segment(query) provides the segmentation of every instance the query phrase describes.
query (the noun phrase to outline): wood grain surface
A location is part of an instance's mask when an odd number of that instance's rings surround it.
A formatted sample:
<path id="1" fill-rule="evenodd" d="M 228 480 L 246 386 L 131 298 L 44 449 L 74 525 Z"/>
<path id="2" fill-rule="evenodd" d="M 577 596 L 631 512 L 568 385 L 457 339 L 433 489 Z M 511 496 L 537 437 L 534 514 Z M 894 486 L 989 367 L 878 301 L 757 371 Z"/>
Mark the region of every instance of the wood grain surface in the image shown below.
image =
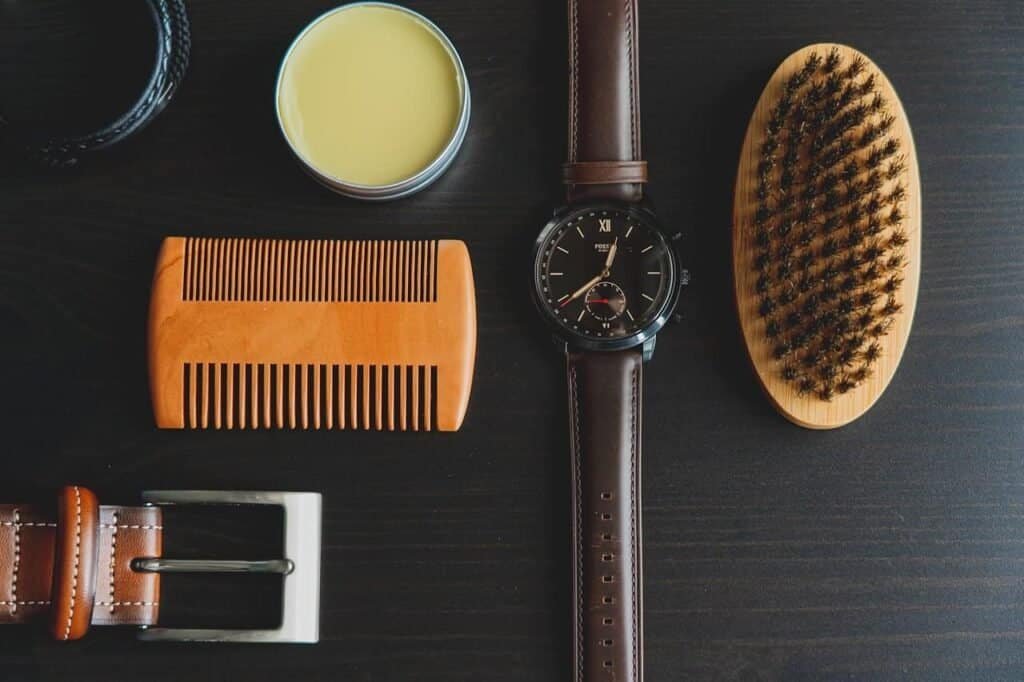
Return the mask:
<path id="1" fill-rule="evenodd" d="M 565 151 L 565 7 L 557 0 L 408 0 L 450 34 L 466 65 L 473 94 L 473 119 L 464 148 L 452 169 L 424 194 L 391 204 L 360 204 L 324 191 L 294 163 L 275 126 L 272 95 L 277 63 L 293 36 L 331 2 L 191 0 L 195 52 L 187 81 L 161 118 L 133 141 L 74 173 L 42 175 L 3 159 L 0 181 L 0 315 L 5 453 L 0 500 L 39 502 L 68 481 L 94 487 L 101 501 L 127 503 L 143 488 L 320 489 L 326 499 L 322 643 L 313 647 L 174 646 L 138 643 L 131 632 L 98 628 L 80 643 L 65 646 L 23 627 L 0 631 L 0 680 L 300 680 L 481 682 L 569 680 L 568 469 L 564 369 L 529 301 L 529 247 L 560 197 L 558 170 Z M 641 94 L 651 193 L 666 224 L 684 230 L 693 282 L 682 304 L 685 321 L 663 331 L 646 378 L 644 467 L 647 680 L 1018 680 L 1024 678 L 1024 4 L 1015 0 L 844 2 L 732 0 L 641 0 Z M 464 239 L 473 258 L 480 318 L 475 386 L 463 429 L 456 433 L 158 431 L 148 401 L 145 330 L 152 267 L 164 235 L 357 238 Z M 733 310 L 729 241 L 733 183 L 744 130 L 763 86 L 781 60 L 803 44 L 827 41 L 852 45 L 869 55 L 892 80 L 914 125 L 927 219 L 919 300 L 907 351 L 893 383 L 868 415 L 841 430 L 813 433 L 791 425 L 766 402 L 748 365 Z M 43 121 L 61 118 L 33 101 L 96 117 L 139 73 L 108 32 L 139 36 L 146 17 L 94 23 L 104 42 L 67 30 L 47 0 L 0 3 L 0 109 Z M 182 578 L 165 582 L 163 614 L 180 622 L 266 623 L 274 585 Z M 164 547 L 181 557 L 208 547 L 253 558 L 273 552 L 274 518 L 245 522 L 206 514 L 175 524 Z"/>

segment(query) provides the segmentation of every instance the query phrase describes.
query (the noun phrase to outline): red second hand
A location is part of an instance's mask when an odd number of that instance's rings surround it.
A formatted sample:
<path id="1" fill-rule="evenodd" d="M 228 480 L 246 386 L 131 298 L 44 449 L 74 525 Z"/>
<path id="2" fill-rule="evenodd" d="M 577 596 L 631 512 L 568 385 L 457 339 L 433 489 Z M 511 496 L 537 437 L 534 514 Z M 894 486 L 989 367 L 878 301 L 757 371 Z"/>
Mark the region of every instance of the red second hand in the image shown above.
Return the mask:
<path id="1" fill-rule="evenodd" d="M 605 298 L 600 299 L 589 299 L 585 302 L 589 304 L 592 303 L 597 303 L 610 304 L 609 299 Z M 570 304 L 573 300 L 566 300 L 565 302 L 561 303 L 559 307 L 563 308 Z"/>

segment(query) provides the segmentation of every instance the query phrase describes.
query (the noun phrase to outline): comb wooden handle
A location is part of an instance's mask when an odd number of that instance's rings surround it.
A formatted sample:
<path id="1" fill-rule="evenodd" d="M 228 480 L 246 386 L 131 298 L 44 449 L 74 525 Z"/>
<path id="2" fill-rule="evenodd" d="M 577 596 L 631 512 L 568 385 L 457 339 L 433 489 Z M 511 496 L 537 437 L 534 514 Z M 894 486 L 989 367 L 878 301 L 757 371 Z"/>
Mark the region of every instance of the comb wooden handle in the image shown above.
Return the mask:
<path id="1" fill-rule="evenodd" d="M 462 241 L 382 241 L 286 240 L 167 237 L 158 257 L 151 298 L 148 347 L 152 399 L 157 425 L 162 428 L 316 428 L 398 430 L 458 430 L 465 415 L 471 389 L 476 337 L 475 297 L 469 253 Z"/>

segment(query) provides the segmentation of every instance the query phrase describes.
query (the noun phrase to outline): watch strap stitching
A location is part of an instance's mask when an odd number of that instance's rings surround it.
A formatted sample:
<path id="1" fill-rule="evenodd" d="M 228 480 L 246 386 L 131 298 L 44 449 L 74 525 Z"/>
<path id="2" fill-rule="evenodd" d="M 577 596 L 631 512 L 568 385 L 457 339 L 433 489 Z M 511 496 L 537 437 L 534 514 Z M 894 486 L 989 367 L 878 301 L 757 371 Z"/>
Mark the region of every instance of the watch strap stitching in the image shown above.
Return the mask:
<path id="1" fill-rule="evenodd" d="M 570 84 L 569 141 L 569 161 L 575 161 L 577 156 L 578 136 L 578 95 L 579 49 L 578 25 L 579 19 L 578 5 L 577 0 L 568 0 L 570 19 L 569 23 L 570 31 Z"/>
<path id="2" fill-rule="evenodd" d="M 577 682 L 581 682 L 584 668 L 583 622 L 584 614 L 584 561 L 583 516 L 582 461 L 580 423 L 580 406 L 578 397 L 577 370 L 571 361 L 569 367 L 570 394 L 573 429 L 571 448 L 573 459 L 573 475 L 575 487 L 574 522 L 573 532 L 575 545 L 576 581 L 575 591 L 576 611 L 573 633 L 575 638 L 576 656 L 576 666 L 575 675 Z"/>
<path id="3" fill-rule="evenodd" d="M 632 373 L 631 424 L 631 463 L 630 504 L 632 559 L 633 568 L 632 572 L 632 641 L 634 681 L 641 682 L 641 669 L 639 657 L 639 639 L 640 617 L 639 611 L 640 595 L 639 589 L 640 551 L 637 529 L 640 510 L 638 496 L 638 455 L 639 379 L 640 365 L 636 365 Z"/>
<path id="4" fill-rule="evenodd" d="M 637 119 L 636 62 L 634 50 L 634 30 L 635 14 L 633 10 L 636 0 L 624 0 L 626 16 L 626 37 L 627 45 L 630 98 L 631 151 L 633 160 L 639 158 L 637 137 L 638 131 Z"/>

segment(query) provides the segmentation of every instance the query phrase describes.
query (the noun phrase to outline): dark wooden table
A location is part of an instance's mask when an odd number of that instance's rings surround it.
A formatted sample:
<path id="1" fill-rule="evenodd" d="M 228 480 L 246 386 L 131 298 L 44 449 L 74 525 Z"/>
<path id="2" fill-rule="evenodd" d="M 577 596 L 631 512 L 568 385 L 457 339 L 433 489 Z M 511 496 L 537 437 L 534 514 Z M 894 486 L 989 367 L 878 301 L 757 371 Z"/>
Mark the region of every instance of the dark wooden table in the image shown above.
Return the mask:
<path id="1" fill-rule="evenodd" d="M 93 486 L 106 501 L 130 502 L 145 487 L 320 490 L 326 499 L 322 642 L 313 647 L 173 646 L 137 643 L 129 631 L 96 630 L 78 645 L 55 644 L 28 627 L 0 632 L 0 680 L 309 680 L 482 682 L 568 680 L 568 461 L 563 366 L 530 306 L 525 280 L 529 246 L 560 196 L 557 170 L 565 148 L 565 3 L 554 0 L 408 0 L 450 33 L 467 66 L 473 94 L 473 123 L 458 162 L 438 184 L 414 198 L 384 205 L 359 204 L 322 190 L 292 162 L 273 122 L 272 93 L 277 64 L 291 38 L 330 1 L 191 1 L 195 50 L 186 83 L 164 115 L 138 138 L 78 171 L 44 175 L 5 161 L 0 182 L 0 330 L 4 464 L 0 487 L 2 501 L 45 500 L 63 482 Z M 682 306 L 687 320 L 663 332 L 646 380 L 645 449 L 646 664 L 648 680 L 1024 679 L 1024 5 L 1016 0 L 960 2 L 642 1 L 643 132 L 655 199 L 665 221 L 685 231 L 693 283 Z M 458 434 L 162 432 L 154 429 L 148 403 L 143 331 L 155 249 L 170 234 L 359 237 L 458 237 L 467 241 L 474 259 L 479 309 L 479 344 L 475 388 L 466 424 Z M 729 229 L 734 168 L 748 116 L 768 75 L 789 51 L 818 40 L 850 43 L 873 57 L 897 85 L 916 135 L 924 190 L 923 278 L 914 330 L 900 370 L 880 403 L 860 421 L 833 433 L 804 432 L 777 416 L 760 394 L 744 359 L 730 302 Z M 14 0 L 0 8 L 2 100 L 39 120 L 97 116 L 149 67 L 119 42 L 67 29 L 46 3 Z M 219 596 L 241 591 L 232 581 L 177 588 L 186 618 L 215 615 Z M 130 43 L 146 42 L 144 15 L 113 27 Z M 235 596 L 225 617 L 246 620 L 255 600 Z M 220 544 L 236 538 L 226 527 L 204 536 Z M 169 538 L 169 547 L 187 550 L 200 541 Z M 61 70 L 81 73 L 54 91 Z"/>

